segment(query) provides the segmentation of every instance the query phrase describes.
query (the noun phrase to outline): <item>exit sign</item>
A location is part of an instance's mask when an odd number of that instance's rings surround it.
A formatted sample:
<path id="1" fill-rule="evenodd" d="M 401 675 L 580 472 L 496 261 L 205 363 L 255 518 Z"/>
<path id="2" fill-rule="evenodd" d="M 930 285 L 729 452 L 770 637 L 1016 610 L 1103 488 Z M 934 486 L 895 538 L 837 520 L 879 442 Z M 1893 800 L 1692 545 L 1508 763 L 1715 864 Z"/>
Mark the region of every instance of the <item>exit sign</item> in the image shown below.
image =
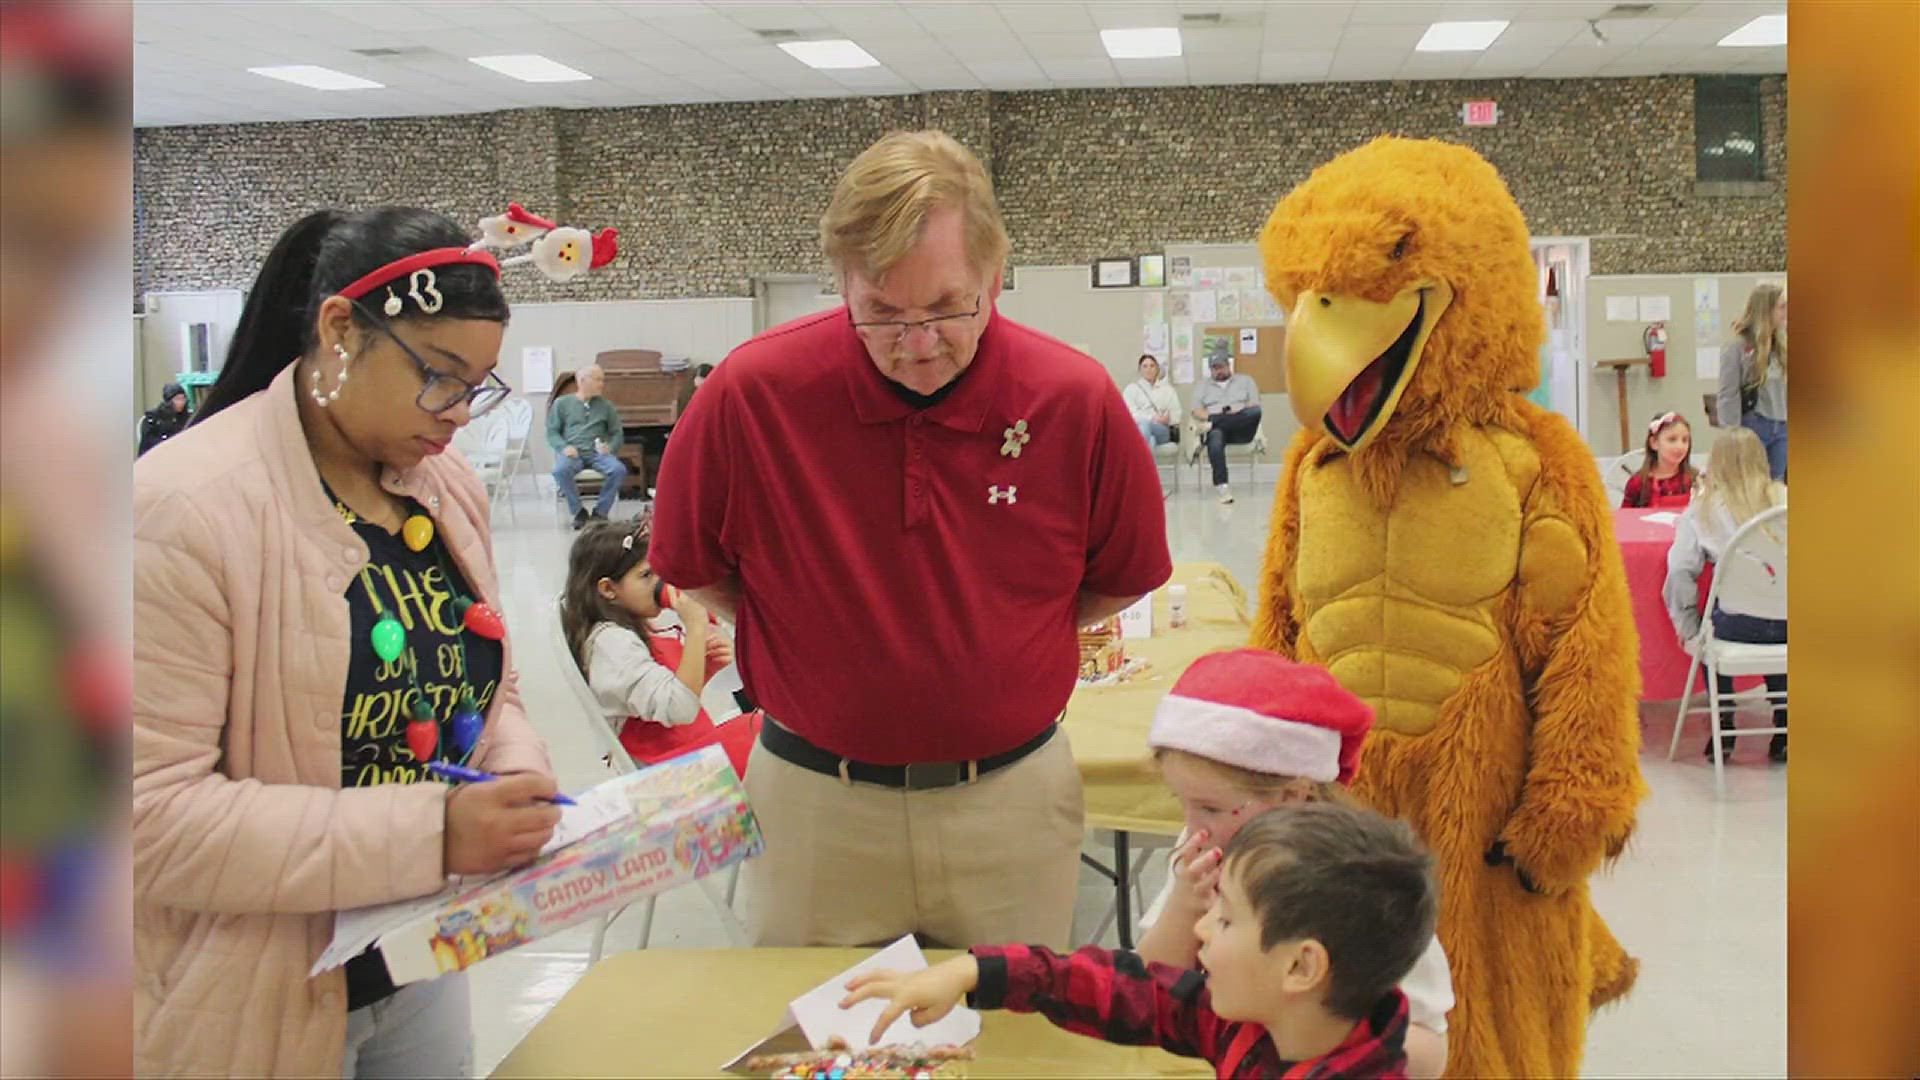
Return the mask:
<path id="1" fill-rule="evenodd" d="M 1496 102 L 1490 100 L 1466 102 L 1462 108 L 1462 118 L 1465 126 L 1496 126 L 1498 118 L 1498 108 Z"/>

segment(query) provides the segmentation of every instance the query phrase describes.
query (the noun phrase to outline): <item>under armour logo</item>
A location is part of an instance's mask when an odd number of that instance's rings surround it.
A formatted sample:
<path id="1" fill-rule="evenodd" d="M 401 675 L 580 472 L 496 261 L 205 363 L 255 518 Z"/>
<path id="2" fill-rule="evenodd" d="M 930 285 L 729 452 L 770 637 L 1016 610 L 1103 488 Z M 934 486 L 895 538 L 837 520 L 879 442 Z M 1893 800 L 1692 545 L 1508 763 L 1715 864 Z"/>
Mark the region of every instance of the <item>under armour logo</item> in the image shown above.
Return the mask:
<path id="1" fill-rule="evenodd" d="M 1004 501 L 1009 504 L 1017 503 L 1016 493 L 1017 487 L 1010 485 L 1003 490 L 994 486 L 989 486 L 989 505 L 996 505 Z"/>

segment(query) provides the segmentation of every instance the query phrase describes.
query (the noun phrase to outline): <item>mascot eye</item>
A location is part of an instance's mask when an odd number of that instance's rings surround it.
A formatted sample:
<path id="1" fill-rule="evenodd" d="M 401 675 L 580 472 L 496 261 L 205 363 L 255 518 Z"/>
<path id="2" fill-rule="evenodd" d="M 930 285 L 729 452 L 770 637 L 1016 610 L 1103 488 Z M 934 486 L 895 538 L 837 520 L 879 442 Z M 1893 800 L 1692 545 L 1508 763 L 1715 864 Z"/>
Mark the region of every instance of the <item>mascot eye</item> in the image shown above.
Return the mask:
<path id="1" fill-rule="evenodd" d="M 1411 241 L 1412 233 L 1404 235 L 1397 241 L 1390 254 L 1390 258 L 1394 261 L 1400 261 L 1406 253 Z"/>

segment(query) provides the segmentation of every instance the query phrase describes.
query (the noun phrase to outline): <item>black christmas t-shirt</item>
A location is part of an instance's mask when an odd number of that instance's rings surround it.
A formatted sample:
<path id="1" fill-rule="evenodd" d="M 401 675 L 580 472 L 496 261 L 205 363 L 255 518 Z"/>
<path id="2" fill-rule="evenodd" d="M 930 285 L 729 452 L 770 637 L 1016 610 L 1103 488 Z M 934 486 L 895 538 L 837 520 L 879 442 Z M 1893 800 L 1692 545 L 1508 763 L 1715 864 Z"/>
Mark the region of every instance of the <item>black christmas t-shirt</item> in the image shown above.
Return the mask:
<path id="1" fill-rule="evenodd" d="M 474 597 L 436 530 L 429 545 L 415 553 L 401 536 L 347 513 L 351 525 L 368 546 L 370 560 L 345 590 L 351 613 L 351 656 L 342 709 L 342 788 L 358 788 L 384 783 L 441 782 L 426 774 L 407 743 L 406 729 L 416 697 L 423 694 L 440 726 L 437 759 L 463 763 L 450 725 L 464 687 L 470 690 L 483 716 L 497 690 L 503 667 L 503 645 L 463 629 L 455 600 Z M 378 953 L 372 949 L 347 963 L 349 1010 L 366 1006 L 393 994 L 394 988 Z M 372 643 L 372 630 L 384 612 L 394 614 L 406 633 L 401 656 L 391 664 L 380 659 Z M 409 502 L 408 516 L 425 515 L 419 505 Z M 389 827 L 406 830 L 412 823 L 395 821 Z"/>

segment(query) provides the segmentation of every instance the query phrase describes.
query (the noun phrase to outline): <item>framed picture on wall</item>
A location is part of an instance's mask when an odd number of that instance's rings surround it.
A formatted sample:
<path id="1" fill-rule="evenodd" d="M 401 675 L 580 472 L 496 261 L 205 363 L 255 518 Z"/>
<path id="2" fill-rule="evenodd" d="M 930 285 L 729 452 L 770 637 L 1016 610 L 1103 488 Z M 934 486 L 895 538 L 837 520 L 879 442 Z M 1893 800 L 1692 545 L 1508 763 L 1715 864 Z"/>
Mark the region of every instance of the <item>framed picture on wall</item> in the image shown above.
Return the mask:
<path id="1" fill-rule="evenodd" d="M 1132 287 L 1135 283 L 1135 263 L 1131 257 L 1117 257 L 1097 260 L 1093 266 L 1092 285 L 1096 288 Z"/>
<path id="2" fill-rule="evenodd" d="M 1166 284 L 1166 256 L 1160 254 L 1144 255 L 1138 257 L 1138 286 L 1145 288 L 1163 288 Z"/>

